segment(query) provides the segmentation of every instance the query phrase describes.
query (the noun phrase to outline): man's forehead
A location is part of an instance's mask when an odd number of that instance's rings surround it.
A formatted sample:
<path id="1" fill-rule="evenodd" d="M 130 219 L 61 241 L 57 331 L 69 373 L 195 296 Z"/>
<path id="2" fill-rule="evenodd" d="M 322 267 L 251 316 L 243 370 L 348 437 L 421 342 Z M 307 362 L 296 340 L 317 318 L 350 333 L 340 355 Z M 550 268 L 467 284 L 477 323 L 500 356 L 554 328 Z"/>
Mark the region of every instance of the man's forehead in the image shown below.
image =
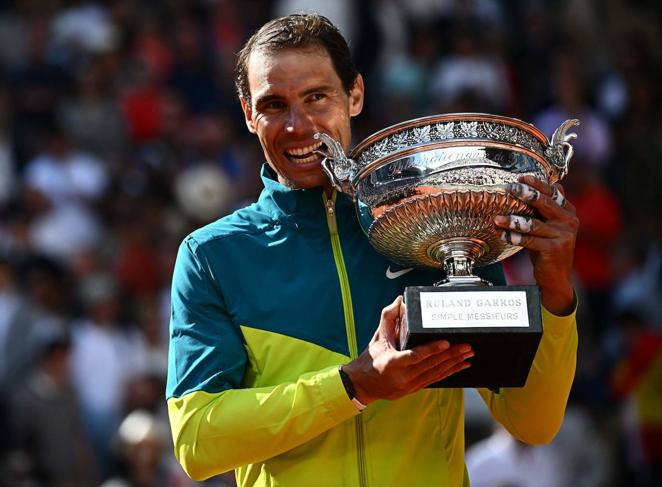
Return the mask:
<path id="1" fill-rule="evenodd" d="M 289 54 L 314 55 L 319 55 L 325 57 L 329 57 L 329 53 L 323 45 L 319 44 L 308 44 L 306 45 L 286 47 L 259 46 L 253 49 L 249 56 L 249 64 L 253 58 L 258 57 L 263 59 L 270 58 L 274 58 L 276 59 L 284 55 Z"/>
<path id="2" fill-rule="evenodd" d="M 287 48 L 275 50 L 260 49 L 251 53 L 247 63 L 247 72 L 250 92 L 252 96 L 256 95 L 255 90 L 261 91 L 271 88 L 281 80 L 295 81 L 300 85 L 304 85 L 308 82 L 316 84 L 315 77 L 324 76 L 328 81 L 329 69 L 340 83 L 329 55 L 325 49 L 320 46 L 313 45 L 299 48 Z M 301 76 L 296 71 L 302 68 L 306 65 L 306 76 Z M 312 58 L 316 58 L 311 66 L 304 58 Z"/>
<path id="3" fill-rule="evenodd" d="M 247 73 L 249 77 L 257 73 L 263 74 L 277 67 L 282 64 L 291 63 L 299 64 L 299 60 L 304 63 L 305 58 L 316 58 L 316 63 L 327 61 L 331 66 L 332 62 L 327 51 L 320 46 L 313 45 L 299 48 L 267 49 L 262 48 L 254 51 L 250 54 L 247 65 Z"/>

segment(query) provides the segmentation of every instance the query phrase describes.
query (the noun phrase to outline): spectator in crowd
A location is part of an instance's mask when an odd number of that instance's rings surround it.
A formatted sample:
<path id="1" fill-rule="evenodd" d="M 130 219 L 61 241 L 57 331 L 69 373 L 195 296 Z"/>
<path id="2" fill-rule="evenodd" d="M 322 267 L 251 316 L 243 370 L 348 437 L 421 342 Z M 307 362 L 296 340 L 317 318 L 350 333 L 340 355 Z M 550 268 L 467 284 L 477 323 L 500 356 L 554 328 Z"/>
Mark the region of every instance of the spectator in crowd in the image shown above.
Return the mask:
<path id="1" fill-rule="evenodd" d="M 118 475 L 104 482 L 100 487 L 188 487 L 192 482 L 184 476 L 171 457 L 165 454 L 170 444 L 167 432 L 167 425 L 164 420 L 144 409 L 136 409 L 129 413 L 122 421 L 113 439 L 113 450 L 120 466 Z"/>
<path id="2" fill-rule="evenodd" d="M 561 476 L 563 471 L 561 460 L 555 452 L 547 447 L 538 447 L 519 442 L 501 427 L 497 427 L 492 436 L 474 445 L 467 453 L 466 458 L 467 468 L 472 487 L 559 487 L 563 485 Z"/>
<path id="3" fill-rule="evenodd" d="M 62 129 L 55 127 L 50 130 L 44 140 L 45 144 L 44 151 L 28 162 L 24 172 L 25 181 L 27 186 L 38 191 L 48 199 L 50 203 L 57 206 L 65 203 L 89 200 L 93 201 L 101 198 L 108 185 L 108 169 L 101 160 L 88 153 L 73 149 L 71 140 Z"/>
<path id="4" fill-rule="evenodd" d="M 16 167 L 12 145 L 11 136 L 11 120 L 10 97 L 6 87 L 0 85 L 0 208 L 10 200 L 16 188 Z"/>
<path id="5" fill-rule="evenodd" d="M 595 333 L 595 339 L 599 341 L 609 324 L 609 297 L 617 281 L 615 271 L 618 246 L 622 238 L 623 220 L 621 207 L 615 194 L 603 182 L 599 172 L 592 170 L 588 163 L 578 155 L 572 166 L 572 172 L 568 175 L 565 186 L 577 209 L 577 213 L 582 225 L 578 235 L 575 253 L 575 273 L 585 295 L 589 321 L 586 325 L 589 332 Z"/>
<path id="6" fill-rule="evenodd" d="M 4 317 L 1 361 L 3 365 L 3 384 L 6 392 L 10 391 L 25 378 L 25 374 L 35 366 L 42 342 L 48 337 L 66 332 L 69 328 L 70 316 L 70 302 L 66 287 L 67 274 L 60 264 L 47 257 L 34 257 L 17 267 L 6 260 L 1 267 L 3 276 L 0 294 L 4 305 Z"/>
<path id="7" fill-rule="evenodd" d="M 469 447 L 467 454 L 467 467 L 472 486 L 497 487 L 545 487 L 602 487 L 607 484 L 612 474 L 608 451 L 585 408 L 570 406 L 566 412 L 563 426 L 554 440 L 549 445 L 533 446 L 519 442 L 498 425 L 494 425 L 494 431 L 490 436 Z"/>
<path id="8" fill-rule="evenodd" d="M 559 48 L 553 55 L 552 72 L 552 84 L 551 88 L 553 96 L 552 104 L 533 116 L 533 123 L 538 127 L 550 138 L 553 132 L 563 121 L 573 117 L 581 120 L 581 136 L 577 139 L 575 151 L 576 156 L 586 163 L 594 165 L 594 171 L 602 171 L 612 155 L 611 136 L 607 122 L 601 114 L 590 107 L 586 100 L 585 81 L 587 74 L 574 53 Z"/>
<path id="9" fill-rule="evenodd" d="M 622 416 L 624 440 L 622 452 L 625 456 L 627 470 L 622 482 L 639 487 L 653 487 L 662 483 L 662 410 L 662 332 L 658 329 L 654 329 L 635 312 L 622 312 L 617 318 L 618 330 L 621 334 L 622 351 L 620 359 L 614 367 L 611 384 L 614 394 L 626 403 Z"/>
<path id="10" fill-rule="evenodd" d="M 15 137 L 16 149 L 19 162 L 32 157 L 39 146 L 39 138 L 43 137 L 52 128 L 56 118 L 57 105 L 69 88 L 71 83 L 71 73 L 64 69 L 48 57 L 48 45 L 50 37 L 48 20 L 37 16 L 26 23 L 26 30 L 24 34 L 27 39 L 28 51 L 24 64 L 18 67 L 11 73 L 10 84 L 14 108 Z"/>
<path id="11" fill-rule="evenodd" d="M 106 274 L 88 275 L 80 284 L 80 292 L 84 313 L 82 320 L 74 324 L 72 332 L 73 347 L 72 360 L 73 383 L 81 403 L 84 423 L 91 442 L 100 461 L 100 468 L 104 475 L 113 470 L 110 461 L 110 441 L 122 418 L 130 379 L 146 372 L 147 360 L 143 337 L 134 330 L 122 326 L 121 321 L 121 312 L 119 290 L 113 276 Z"/>
<path id="12" fill-rule="evenodd" d="M 31 333 L 30 326 L 35 322 L 31 318 L 30 306 L 26 297 L 18 285 L 16 277 L 15 264 L 4 257 L 0 257 L 0 392 L 0 398 L 13 387 L 15 378 L 25 370 L 26 364 L 30 364 L 31 353 L 22 350 L 15 354 L 15 347 L 30 341 Z"/>
<path id="13" fill-rule="evenodd" d="M 32 371 L 21 384 L 15 387 L 11 394 L 9 413 L 12 443 L 8 461 L 10 485 L 33 485 L 59 487 L 93 487 L 96 476 L 95 459 L 84 433 L 78 402 L 70 383 L 70 370 L 71 344 L 66 334 L 59 332 L 55 335 L 42 337 L 37 363 Z"/>
<path id="14" fill-rule="evenodd" d="M 460 101 L 469 97 L 473 100 L 472 105 L 467 107 L 468 111 L 482 111 L 502 113 L 510 104 L 512 98 L 505 68 L 500 59 L 493 56 L 489 56 L 482 44 L 482 38 L 476 25 L 459 25 L 453 31 L 451 38 L 451 51 L 442 57 L 432 76 L 431 85 L 432 96 L 437 102 L 440 111 L 461 111 L 456 108 Z"/>
<path id="15" fill-rule="evenodd" d="M 126 128 L 123 115 L 113 96 L 113 91 L 117 88 L 111 72 L 106 68 L 103 57 L 97 57 L 90 60 L 76 72 L 76 86 L 73 96 L 68 96 L 59 103 L 57 117 L 59 125 L 68 136 L 73 147 L 77 150 L 104 161 L 111 167 L 116 165 L 118 159 L 124 155 L 127 139 Z"/>

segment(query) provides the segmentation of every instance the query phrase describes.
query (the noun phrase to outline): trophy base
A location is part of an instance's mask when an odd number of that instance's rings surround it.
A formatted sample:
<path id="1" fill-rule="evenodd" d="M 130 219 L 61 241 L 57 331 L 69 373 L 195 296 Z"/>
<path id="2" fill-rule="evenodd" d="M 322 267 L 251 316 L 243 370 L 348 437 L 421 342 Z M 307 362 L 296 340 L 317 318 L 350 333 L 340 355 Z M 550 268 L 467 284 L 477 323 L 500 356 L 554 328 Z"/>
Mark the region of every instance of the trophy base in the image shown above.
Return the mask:
<path id="1" fill-rule="evenodd" d="M 492 389 L 503 387 L 520 387 L 524 386 L 542 335 L 542 322 L 539 289 L 535 286 L 449 286 L 445 287 L 423 286 L 405 288 L 405 301 L 406 313 L 400 326 L 400 349 L 408 349 L 427 342 L 445 339 L 452 345 L 464 343 L 470 344 L 475 354 L 470 360 L 471 367 L 427 387 L 484 387 Z"/>

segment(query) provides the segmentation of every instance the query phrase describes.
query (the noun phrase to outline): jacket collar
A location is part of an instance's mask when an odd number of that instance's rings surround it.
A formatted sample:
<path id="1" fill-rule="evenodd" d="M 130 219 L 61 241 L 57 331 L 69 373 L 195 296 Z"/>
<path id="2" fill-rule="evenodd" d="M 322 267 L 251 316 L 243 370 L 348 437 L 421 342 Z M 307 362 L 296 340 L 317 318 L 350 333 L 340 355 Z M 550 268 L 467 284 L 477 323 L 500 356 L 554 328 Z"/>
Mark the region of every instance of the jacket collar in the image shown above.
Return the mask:
<path id="1" fill-rule="evenodd" d="M 278 181 L 276 173 L 265 163 L 262 168 L 261 173 L 264 188 L 259 198 L 259 204 L 267 209 L 277 220 L 288 219 L 299 220 L 306 217 L 324 216 L 323 187 L 318 187 L 307 189 L 295 189 L 287 187 Z M 351 208 L 351 200 L 345 195 L 339 194 L 336 199 L 336 209 L 347 206 Z"/>

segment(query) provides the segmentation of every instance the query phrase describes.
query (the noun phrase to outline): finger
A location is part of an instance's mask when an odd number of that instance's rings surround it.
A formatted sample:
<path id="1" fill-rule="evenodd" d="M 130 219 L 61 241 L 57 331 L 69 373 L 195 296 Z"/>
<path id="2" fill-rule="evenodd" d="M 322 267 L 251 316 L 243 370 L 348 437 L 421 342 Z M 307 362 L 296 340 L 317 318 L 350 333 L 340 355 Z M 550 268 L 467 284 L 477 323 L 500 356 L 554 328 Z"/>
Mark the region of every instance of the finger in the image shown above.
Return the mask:
<path id="1" fill-rule="evenodd" d="M 449 349 L 450 345 L 448 341 L 444 340 L 437 341 L 431 342 L 401 351 L 396 358 L 404 361 L 409 367 L 420 363 Z"/>
<path id="2" fill-rule="evenodd" d="M 446 370 L 441 374 L 435 376 L 431 374 L 430 376 L 426 377 L 421 377 L 422 384 L 420 388 L 423 388 L 440 381 L 443 380 L 468 368 L 471 367 L 471 362 L 463 361 Z"/>
<path id="3" fill-rule="evenodd" d="M 518 177 L 518 182 L 525 184 L 537 190 L 546 195 L 551 196 L 552 192 L 552 185 L 547 183 L 540 179 L 533 176 L 527 175 Z"/>
<path id="4" fill-rule="evenodd" d="M 395 300 L 389 305 L 383 308 L 378 332 L 382 332 L 389 343 L 393 345 L 396 343 L 396 330 L 400 316 L 400 311 L 402 300 L 402 296 L 397 296 Z"/>
<path id="5" fill-rule="evenodd" d="M 513 230 L 519 233 L 528 233 L 532 231 L 534 226 L 533 218 L 529 216 L 525 216 L 515 215 L 504 216 L 500 215 L 495 218 L 495 223 L 500 226 Z"/>
<path id="6" fill-rule="evenodd" d="M 507 244 L 515 246 L 522 246 L 523 236 L 521 233 L 516 232 L 508 230 L 504 230 L 500 235 L 500 239 L 506 242 Z"/>
<path id="7" fill-rule="evenodd" d="M 519 199 L 525 202 L 530 203 L 536 202 L 540 199 L 542 195 L 541 191 L 537 189 L 531 185 L 519 182 L 515 182 L 511 183 L 508 183 L 507 188 L 508 192 Z"/>
<path id="8" fill-rule="evenodd" d="M 510 230 L 521 235 L 522 234 L 528 234 L 550 238 L 558 236 L 558 229 L 541 221 L 528 216 L 512 215 L 497 215 L 494 220 L 495 224 L 499 227 Z"/>
<path id="9" fill-rule="evenodd" d="M 417 376 L 429 369 L 437 369 L 442 368 L 448 364 L 460 361 L 473 356 L 474 353 L 470 345 L 466 344 L 452 345 L 448 350 L 432 355 L 409 369 Z"/>
<path id="10" fill-rule="evenodd" d="M 559 183 L 554 183 L 552 191 L 552 199 L 554 199 L 554 189 L 561 195 L 556 197 L 555 202 L 572 214 L 574 215 L 576 213 L 576 209 L 574 205 L 567 199 L 566 193 L 564 187 Z"/>
<path id="11" fill-rule="evenodd" d="M 387 317 L 390 319 L 392 319 L 399 316 L 400 308 L 403 299 L 401 295 L 398 295 L 392 303 L 385 307 L 382 311 L 382 318 Z"/>
<path id="12" fill-rule="evenodd" d="M 460 363 L 445 371 L 441 375 L 436 377 L 424 378 L 423 384 L 421 388 L 423 388 L 440 381 L 443 380 L 468 368 L 471 367 L 471 363 L 466 361 Z"/>
<path id="13" fill-rule="evenodd" d="M 560 183 L 555 183 L 551 185 L 539 179 L 532 176 L 526 175 L 518 178 L 518 182 L 526 184 L 544 194 L 554 198 L 554 191 L 560 192 L 560 196 L 556 196 L 556 203 L 560 206 L 564 207 L 574 214 L 575 208 L 565 195 L 565 191 L 563 187 Z M 562 200 L 563 205 L 559 204 Z"/>
<path id="14" fill-rule="evenodd" d="M 558 185 L 553 185 L 552 189 L 552 193 L 551 197 L 554 202 L 561 207 L 564 207 L 567 201 L 562 191 L 560 190 Z"/>
<path id="15" fill-rule="evenodd" d="M 536 209 L 546 219 L 559 219 L 568 216 L 568 208 L 567 204 L 562 208 L 551 197 L 552 191 L 549 187 L 550 195 L 545 194 L 539 190 L 526 184 L 517 182 L 518 183 L 510 183 L 506 186 L 509 193 Z"/>
<path id="16" fill-rule="evenodd" d="M 540 237 L 531 235 L 522 234 L 506 230 L 500 235 L 500 239 L 511 245 L 524 247 L 530 250 L 540 252 L 555 249 L 559 247 L 555 238 Z"/>
<path id="17" fill-rule="evenodd" d="M 467 359 L 460 358 L 449 361 L 445 363 L 440 367 L 429 369 L 417 376 L 413 383 L 415 390 L 422 388 L 451 376 L 471 366 L 471 363 L 467 361 L 470 357 L 465 358 Z"/>

